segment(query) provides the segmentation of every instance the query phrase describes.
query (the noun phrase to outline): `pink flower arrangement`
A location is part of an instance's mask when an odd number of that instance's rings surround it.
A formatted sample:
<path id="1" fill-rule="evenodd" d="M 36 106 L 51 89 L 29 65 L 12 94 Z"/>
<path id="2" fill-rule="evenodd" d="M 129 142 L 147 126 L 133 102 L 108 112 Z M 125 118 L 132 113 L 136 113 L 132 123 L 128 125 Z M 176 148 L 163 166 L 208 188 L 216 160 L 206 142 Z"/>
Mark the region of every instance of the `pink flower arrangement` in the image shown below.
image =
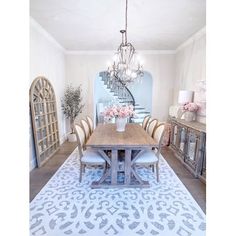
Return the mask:
<path id="1" fill-rule="evenodd" d="M 115 118 L 119 117 L 120 118 L 124 118 L 131 117 L 135 115 L 134 108 L 132 105 L 122 106 L 116 105 L 112 105 L 114 106 L 106 107 L 103 113 L 102 111 L 102 114 L 106 117 L 111 118 L 115 117 Z"/>
<path id="2" fill-rule="evenodd" d="M 185 103 L 187 104 L 183 105 L 182 110 L 185 111 L 196 112 L 199 108 L 199 106 L 195 103 Z"/>

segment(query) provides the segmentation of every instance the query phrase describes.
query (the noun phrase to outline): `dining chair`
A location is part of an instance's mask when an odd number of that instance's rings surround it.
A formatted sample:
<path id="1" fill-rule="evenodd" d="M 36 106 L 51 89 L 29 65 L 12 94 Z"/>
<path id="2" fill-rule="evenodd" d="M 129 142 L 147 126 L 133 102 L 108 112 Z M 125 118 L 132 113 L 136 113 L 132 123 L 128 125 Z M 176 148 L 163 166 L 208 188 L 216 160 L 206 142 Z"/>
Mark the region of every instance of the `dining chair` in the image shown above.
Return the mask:
<path id="1" fill-rule="evenodd" d="M 150 119 L 148 123 L 147 130 L 146 130 L 148 134 L 152 137 L 153 137 L 153 134 L 156 127 L 158 123 L 158 120 L 156 119 Z"/>
<path id="2" fill-rule="evenodd" d="M 78 145 L 79 156 L 78 157 L 80 164 L 80 173 L 79 182 L 81 182 L 82 178 L 82 172 L 85 172 L 85 169 L 86 165 L 95 166 L 97 166 L 102 165 L 104 168 L 104 172 L 105 170 L 106 163 L 105 161 L 98 152 L 90 148 L 85 150 L 85 142 L 86 142 L 84 129 L 78 124 L 75 123 L 74 126 L 75 131 Z"/>
<path id="3" fill-rule="evenodd" d="M 159 158 L 161 150 L 162 144 L 163 135 L 164 133 L 165 123 L 161 123 L 163 124 L 159 124 L 155 129 L 153 134 L 153 138 L 157 141 L 158 145 L 158 147 L 153 150 L 148 150 L 143 153 L 135 160 L 134 167 L 139 166 L 151 166 L 153 172 L 156 172 L 156 178 L 158 183 L 159 179 Z"/>
<path id="4" fill-rule="evenodd" d="M 93 122 L 92 118 L 90 116 L 86 116 L 86 119 L 89 125 L 90 135 L 91 135 L 94 129 Z"/>
<path id="5" fill-rule="evenodd" d="M 81 124 L 85 134 L 85 142 L 89 139 L 90 135 L 90 129 L 89 124 L 85 119 L 81 119 Z"/>
<path id="6" fill-rule="evenodd" d="M 152 116 L 148 115 L 144 117 L 142 124 L 142 128 L 145 130 L 146 130 L 148 123 L 148 121 L 152 118 L 150 117 Z"/>

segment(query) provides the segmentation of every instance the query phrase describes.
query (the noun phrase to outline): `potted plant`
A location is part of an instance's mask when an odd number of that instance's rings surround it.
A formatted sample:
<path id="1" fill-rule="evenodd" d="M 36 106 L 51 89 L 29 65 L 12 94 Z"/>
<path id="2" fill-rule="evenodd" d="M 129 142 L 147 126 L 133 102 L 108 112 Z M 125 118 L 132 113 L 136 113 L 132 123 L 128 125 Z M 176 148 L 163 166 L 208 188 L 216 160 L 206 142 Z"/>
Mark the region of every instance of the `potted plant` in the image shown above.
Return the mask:
<path id="1" fill-rule="evenodd" d="M 74 122 L 79 113 L 82 113 L 82 109 L 84 106 L 84 104 L 82 104 L 82 92 L 81 85 L 75 88 L 70 85 L 69 84 L 65 90 L 64 95 L 65 96 L 61 99 L 62 105 L 62 110 L 68 120 L 69 118 L 70 126 L 70 134 L 68 134 L 68 141 L 70 142 L 74 142 L 76 141 L 76 137 L 74 129 Z"/>

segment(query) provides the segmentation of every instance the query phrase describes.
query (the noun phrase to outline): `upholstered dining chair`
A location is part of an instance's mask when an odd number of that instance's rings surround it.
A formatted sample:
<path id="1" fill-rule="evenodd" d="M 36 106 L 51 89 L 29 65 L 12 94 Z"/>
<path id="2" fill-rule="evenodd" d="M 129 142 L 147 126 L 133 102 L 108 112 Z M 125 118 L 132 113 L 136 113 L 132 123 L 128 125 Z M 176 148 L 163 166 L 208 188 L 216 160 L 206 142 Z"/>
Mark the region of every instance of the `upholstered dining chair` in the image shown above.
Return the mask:
<path id="1" fill-rule="evenodd" d="M 94 129 L 93 122 L 92 118 L 90 116 L 86 116 L 86 119 L 89 125 L 90 135 L 91 135 Z"/>
<path id="2" fill-rule="evenodd" d="M 85 147 L 85 134 L 84 130 L 79 124 L 75 123 L 74 125 L 74 129 L 75 129 L 78 146 L 78 149 L 79 153 L 78 157 L 80 164 L 80 173 L 79 182 L 81 182 L 82 178 L 82 172 L 85 172 L 85 166 L 88 165 L 93 166 L 97 166 L 102 165 L 104 168 L 104 172 L 105 170 L 106 163 L 105 161 L 98 152 L 90 148 L 85 150 L 84 145 Z"/>
<path id="3" fill-rule="evenodd" d="M 145 130 L 146 130 L 148 123 L 151 117 L 152 116 L 148 115 L 144 117 L 142 124 L 142 128 Z"/>
<path id="4" fill-rule="evenodd" d="M 81 119 L 81 124 L 85 134 L 85 142 L 89 139 L 90 135 L 90 129 L 89 124 L 85 119 Z"/>
<path id="5" fill-rule="evenodd" d="M 148 134 L 152 137 L 153 137 L 153 134 L 156 127 L 158 123 L 158 120 L 156 119 L 150 119 L 148 123 L 147 129 L 146 130 Z"/>
<path id="6" fill-rule="evenodd" d="M 156 172 L 156 178 L 158 183 L 159 179 L 159 158 L 162 145 L 163 134 L 164 134 L 165 123 L 164 123 L 157 125 L 157 126 L 154 131 L 153 136 L 153 138 L 157 141 L 158 145 L 158 147 L 153 150 L 148 150 L 141 154 L 135 161 L 134 166 L 151 166 L 153 172 Z"/>

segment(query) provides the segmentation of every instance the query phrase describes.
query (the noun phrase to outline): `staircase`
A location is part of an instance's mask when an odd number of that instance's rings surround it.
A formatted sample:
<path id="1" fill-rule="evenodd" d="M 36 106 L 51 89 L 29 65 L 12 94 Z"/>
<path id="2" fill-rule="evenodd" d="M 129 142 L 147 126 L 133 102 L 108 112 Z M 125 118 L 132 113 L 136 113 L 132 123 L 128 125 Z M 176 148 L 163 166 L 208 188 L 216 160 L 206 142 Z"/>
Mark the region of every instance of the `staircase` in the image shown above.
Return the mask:
<path id="1" fill-rule="evenodd" d="M 144 117 L 151 114 L 150 113 L 150 112 L 140 105 L 136 103 L 134 98 L 132 94 L 129 89 L 125 86 L 119 78 L 116 78 L 115 81 L 110 78 L 107 72 L 104 71 L 99 74 L 102 79 L 103 82 L 106 90 L 108 91 L 115 101 L 121 105 L 128 105 L 132 104 L 134 107 L 135 112 L 136 116 L 135 117 L 130 119 L 131 124 L 132 123 L 142 123 Z"/>

